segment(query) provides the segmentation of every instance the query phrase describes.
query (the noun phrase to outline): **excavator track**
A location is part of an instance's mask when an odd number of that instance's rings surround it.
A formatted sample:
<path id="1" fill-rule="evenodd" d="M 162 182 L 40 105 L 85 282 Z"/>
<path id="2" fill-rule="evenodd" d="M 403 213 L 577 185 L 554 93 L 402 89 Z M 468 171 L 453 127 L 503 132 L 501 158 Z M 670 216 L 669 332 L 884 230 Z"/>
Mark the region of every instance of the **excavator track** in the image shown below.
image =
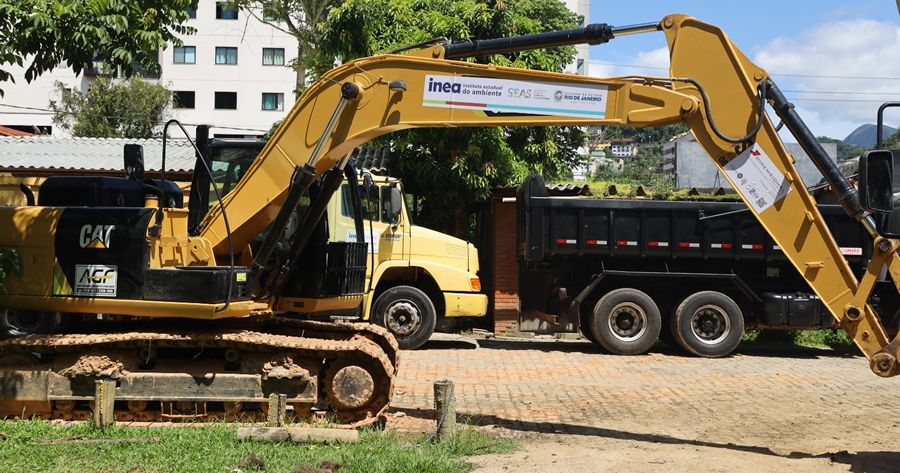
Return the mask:
<path id="1" fill-rule="evenodd" d="M 317 322 L 278 317 L 255 320 L 223 322 L 214 328 L 191 326 L 169 329 L 148 328 L 125 324 L 129 331 L 97 327 L 94 332 L 24 336 L 0 341 L 0 416 L 35 417 L 72 420 L 89 418 L 97 379 L 116 381 L 116 420 L 165 421 L 222 419 L 252 421 L 265 417 L 269 394 L 286 394 L 290 415 L 301 420 L 323 418 L 351 428 L 379 421 L 390 403 L 399 354 L 396 341 L 382 328 L 368 324 Z"/>

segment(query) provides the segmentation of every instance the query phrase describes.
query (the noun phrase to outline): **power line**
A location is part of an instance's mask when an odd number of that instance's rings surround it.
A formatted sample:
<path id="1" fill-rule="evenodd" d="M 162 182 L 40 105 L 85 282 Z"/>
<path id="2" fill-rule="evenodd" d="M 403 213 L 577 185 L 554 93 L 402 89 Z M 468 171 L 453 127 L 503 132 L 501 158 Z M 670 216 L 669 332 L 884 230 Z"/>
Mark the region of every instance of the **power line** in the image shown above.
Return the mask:
<path id="1" fill-rule="evenodd" d="M 792 93 L 803 93 L 826 94 L 851 95 L 900 95 L 900 92 L 868 92 L 846 91 L 823 91 L 801 90 L 783 90 L 783 92 Z"/>
<path id="2" fill-rule="evenodd" d="M 872 80 L 900 80 L 900 77 L 872 76 L 855 76 L 833 75 L 799 74 L 787 73 L 770 72 L 771 75 L 791 77 L 817 78 L 834 79 Z M 668 71 L 667 67 L 648 66 L 629 64 L 612 63 L 603 61 L 589 60 L 586 62 L 619 67 L 624 67 L 641 69 L 662 70 Z"/>
<path id="3" fill-rule="evenodd" d="M 47 109 L 17 105 L 5 104 L 0 103 L 0 107 L 7 107 L 16 109 L 29 110 L 21 112 L 0 111 L 0 113 L 8 115 L 55 115 L 54 111 Z M 267 132 L 268 130 L 249 128 L 226 126 L 220 126 L 212 124 L 206 124 L 212 128 L 240 131 L 247 131 L 263 133 Z M 133 118 L 118 116 L 112 116 L 102 115 L 101 118 L 115 119 L 120 120 L 134 120 Z M 75 115 L 75 112 L 59 112 L 60 114 L 69 115 Z M 185 123 L 186 126 L 199 126 L 196 124 L 191 124 Z M 161 125 L 167 121 L 154 122 Z"/>

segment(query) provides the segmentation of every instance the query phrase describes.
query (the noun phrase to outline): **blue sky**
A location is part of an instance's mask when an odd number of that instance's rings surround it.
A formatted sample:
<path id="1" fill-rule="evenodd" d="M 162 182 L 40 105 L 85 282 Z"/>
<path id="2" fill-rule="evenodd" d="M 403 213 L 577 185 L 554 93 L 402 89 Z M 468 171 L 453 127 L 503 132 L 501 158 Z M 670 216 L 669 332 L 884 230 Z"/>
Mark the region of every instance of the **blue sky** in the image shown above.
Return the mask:
<path id="1" fill-rule="evenodd" d="M 685 13 L 723 28 L 741 50 L 770 73 L 794 103 L 815 134 L 843 138 L 859 124 L 874 121 L 879 101 L 900 100 L 900 16 L 895 2 L 890 0 L 840 1 L 755 0 L 751 2 L 707 1 L 631 0 L 626 2 L 591 0 L 589 22 L 606 22 L 615 26 L 656 21 L 670 13 Z M 614 39 L 609 44 L 590 47 L 590 73 L 596 77 L 632 73 L 665 76 L 668 63 L 663 35 L 659 33 L 628 36 Z M 900 111 L 886 117 L 887 124 L 900 124 Z M 858 76 L 885 78 L 876 80 L 857 79 Z"/>

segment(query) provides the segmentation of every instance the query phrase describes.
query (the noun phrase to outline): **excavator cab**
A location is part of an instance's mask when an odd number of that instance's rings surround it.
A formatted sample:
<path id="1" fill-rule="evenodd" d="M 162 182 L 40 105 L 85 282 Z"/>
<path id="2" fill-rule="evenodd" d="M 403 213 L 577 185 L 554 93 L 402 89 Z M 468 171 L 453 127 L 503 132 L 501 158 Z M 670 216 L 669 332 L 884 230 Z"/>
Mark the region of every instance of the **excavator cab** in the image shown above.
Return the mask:
<path id="1" fill-rule="evenodd" d="M 296 312 L 303 312 L 317 299 L 363 293 L 364 263 L 360 265 L 358 260 L 364 256 L 361 237 L 353 241 L 329 241 L 328 215 L 314 221 L 307 220 L 311 206 L 320 196 L 327 202 L 325 179 L 317 179 L 286 221 L 271 258 L 261 271 L 259 291 L 269 291 L 267 285 L 279 285 L 272 295 L 285 298 Z M 215 185 L 222 197 L 227 196 L 244 176 L 267 142 L 260 140 L 209 139 L 208 127 L 200 125 L 196 132 L 199 152 L 192 181 L 189 228 L 192 234 L 200 233 L 199 224 L 209 211 L 217 206 Z M 350 190 L 347 201 L 352 207 L 350 214 L 361 226 L 362 218 L 359 183 L 354 169 L 346 168 L 342 174 Z M 304 262 L 301 270 L 289 263 L 298 257 L 290 255 L 292 248 L 299 248 L 296 241 L 304 225 L 309 225 L 309 239 L 303 246 L 298 258 Z M 271 225 L 256 236 L 250 244 L 251 253 L 257 254 L 272 230 Z M 211 174 L 202 173 L 203 159 Z"/>

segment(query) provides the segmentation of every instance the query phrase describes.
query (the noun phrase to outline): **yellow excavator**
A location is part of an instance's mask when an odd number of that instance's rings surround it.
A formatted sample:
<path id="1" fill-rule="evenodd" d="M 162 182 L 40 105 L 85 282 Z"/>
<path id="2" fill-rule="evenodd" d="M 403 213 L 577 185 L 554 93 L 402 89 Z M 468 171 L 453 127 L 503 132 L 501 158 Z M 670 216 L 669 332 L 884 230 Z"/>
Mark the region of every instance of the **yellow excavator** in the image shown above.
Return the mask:
<path id="1" fill-rule="evenodd" d="M 893 314 L 878 314 L 868 300 L 886 265 L 891 284 L 900 283 L 899 239 L 890 232 L 892 154 L 875 150 L 860 157 L 859 192 L 838 170 L 768 74 L 742 54 L 720 29 L 684 15 L 669 15 L 658 22 L 620 27 L 597 24 L 578 29 L 460 43 L 435 41 L 349 62 L 332 70 L 306 90 L 251 167 L 226 196 L 213 184 L 213 207 L 206 215 L 182 206 L 164 175 L 153 181 L 142 177 L 140 149 L 126 150 L 127 178 L 48 178 L 34 206 L 0 207 L 0 247 L 11 249 L 21 259 L 21 274 L 8 276 L 0 302 L 3 318 L 31 330 L 10 330 L 0 344 L 0 404 L 3 414 L 77 418 L 87 413 L 97 379 L 115 380 L 118 418 L 167 419 L 251 413 L 273 393 L 285 394 L 296 415 L 330 412 L 338 421 L 353 425 L 377 419 L 389 405 L 398 361 L 396 342 L 382 329 L 361 324 L 313 322 L 293 316 L 360 310 L 366 253 L 359 198 L 354 212 L 359 226 L 353 241 L 329 241 L 323 216 L 328 201 L 345 177 L 353 184 L 357 178 L 348 162 L 353 149 L 374 138 L 397 130 L 426 127 L 561 125 L 621 125 L 646 127 L 685 123 L 760 222 L 866 356 L 874 373 L 887 377 L 899 374 L 897 327 L 885 327 Z M 669 77 L 630 76 L 598 78 L 479 64 L 461 59 L 580 43 L 601 44 L 621 36 L 662 31 L 668 42 L 671 63 Z M 848 267 L 766 112 L 767 104 L 799 141 L 837 194 L 843 208 L 871 233 L 874 247 L 868 270 L 858 280 Z M 215 179 L 202 155 L 198 159 L 195 179 Z"/>

